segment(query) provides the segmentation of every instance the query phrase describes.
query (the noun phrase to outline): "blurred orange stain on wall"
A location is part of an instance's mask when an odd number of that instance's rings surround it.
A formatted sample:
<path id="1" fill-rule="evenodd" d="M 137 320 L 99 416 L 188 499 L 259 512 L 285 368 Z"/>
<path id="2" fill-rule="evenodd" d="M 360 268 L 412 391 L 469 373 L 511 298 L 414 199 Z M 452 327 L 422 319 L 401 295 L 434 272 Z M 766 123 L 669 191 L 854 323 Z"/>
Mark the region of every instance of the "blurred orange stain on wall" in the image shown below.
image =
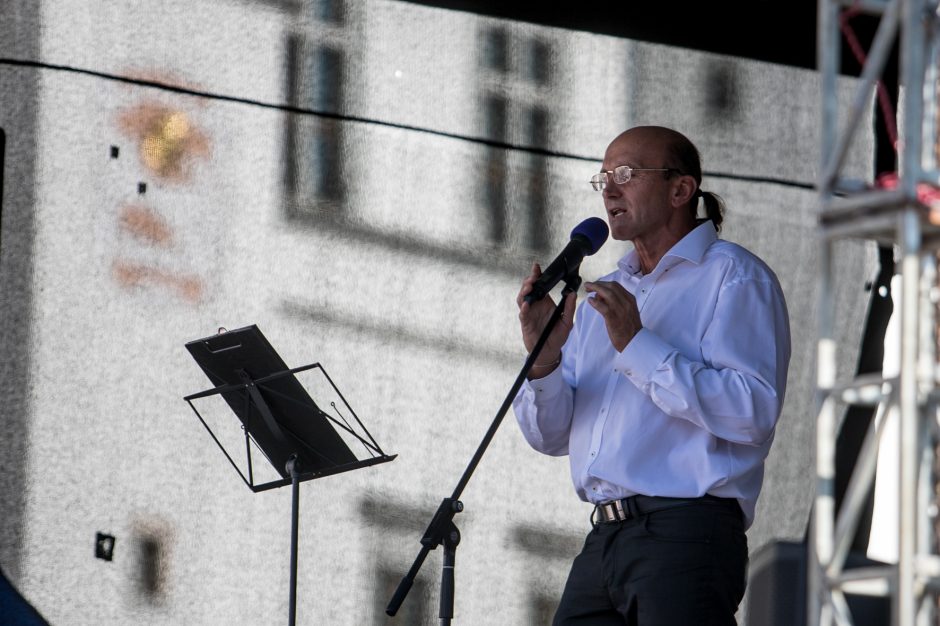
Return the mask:
<path id="1" fill-rule="evenodd" d="M 116 121 L 122 133 L 136 143 L 142 166 L 161 181 L 179 184 L 191 183 L 193 164 L 210 156 L 209 139 L 197 127 L 186 112 L 161 103 L 142 102 L 121 113 Z M 157 287 L 170 292 L 193 304 L 199 303 L 205 297 L 205 284 L 200 276 L 179 271 L 152 261 L 137 261 L 126 258 L 115 258 L 112 265 L 112 276 L 123 288 Z M 117 217 L 120 230 L 135 238 L 141 246 L 162 248 L 176 258 L 183 252 L 174 248 L 174 227 L 154 208 L 141 203 L 135 204 L 127 203 L 119 208 Z"/>
<path id="2" fill-rule="evenodd" d="M 210 155 L 209 142 L 205 135 L 195 127 L 185 112 L 173 109 L 163 104 L 143 103 L 134 107 L 120 116 L 119 123 L 121 130 L 138 142 L 140 157 L 146 168 L 162 179 L 175 182 L 184 182 L 189 179 L 191 167 L 197 158 L 206 158 Z"/>
<path id="3" fill-rule="evenodd" d="M 135 287 L 158 286 L 172 290 L 179 296 L 193 304 L 200 302 L 205 292 L 203 281 L 193 275 L 181 275 L 175 272 L 161 269 L 152 266 L 120 260 L 115 260 L 112 266 L 112 273 L 116 281 L 125 288 Z"/>
<path id="4" fill-rule="evenodd" d="M 173 242 L 173 230 L 162 217 L 155 211 L 146 206 L 138 204 L 126 204 L 121 207 L 119 214 L 119 224 L 121 229 L 143 242 L 160 247 L 169 248 Z"/>

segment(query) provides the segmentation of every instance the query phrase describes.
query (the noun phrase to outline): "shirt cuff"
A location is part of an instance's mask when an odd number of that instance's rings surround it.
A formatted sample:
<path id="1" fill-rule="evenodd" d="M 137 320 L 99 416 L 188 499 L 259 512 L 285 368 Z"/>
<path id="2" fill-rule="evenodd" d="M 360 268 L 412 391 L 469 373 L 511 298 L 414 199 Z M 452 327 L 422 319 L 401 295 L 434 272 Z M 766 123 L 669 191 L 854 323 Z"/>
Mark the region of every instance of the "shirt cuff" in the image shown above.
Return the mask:
<path id="1" fill-rule="evenodd" d="M 559 363 L 552 372 L 541 378 L 533 380 L 526 379 L 523 385 L 523 389 L 533 394 L 534 400 L 537 404 L 551 401 L 561 392 L 564 387 L 564 380 L 562 374 L 562 365 Z"/>
<path id="2" fill-rule="evenodd" d="M 615 359 L 615 368 L 630 379 L 636 386 L 646 386 L 657 369 L 676 349 L 653 332 L 643 327 Z"/>

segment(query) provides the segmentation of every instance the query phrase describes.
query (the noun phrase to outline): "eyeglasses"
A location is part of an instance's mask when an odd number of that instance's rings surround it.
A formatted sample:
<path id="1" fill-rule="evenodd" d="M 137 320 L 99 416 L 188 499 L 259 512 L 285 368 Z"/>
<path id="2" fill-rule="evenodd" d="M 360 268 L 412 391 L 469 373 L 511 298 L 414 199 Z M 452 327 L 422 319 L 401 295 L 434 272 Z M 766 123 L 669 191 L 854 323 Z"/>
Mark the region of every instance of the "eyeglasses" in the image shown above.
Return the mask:
<path id="1" fill-rule="evenodd" d="M 591 178 L 590 183 L 595 191 L 603 191 L 606 186 L 611 180 L 617 184 L 623 184 L 631 180 L 634 172 L 643 171 L 661 171 L 665 172 L 680 171 L 674 168 L 635 168 L 625 165 L 616 167 L 612 170 L 602 171 Z"/>

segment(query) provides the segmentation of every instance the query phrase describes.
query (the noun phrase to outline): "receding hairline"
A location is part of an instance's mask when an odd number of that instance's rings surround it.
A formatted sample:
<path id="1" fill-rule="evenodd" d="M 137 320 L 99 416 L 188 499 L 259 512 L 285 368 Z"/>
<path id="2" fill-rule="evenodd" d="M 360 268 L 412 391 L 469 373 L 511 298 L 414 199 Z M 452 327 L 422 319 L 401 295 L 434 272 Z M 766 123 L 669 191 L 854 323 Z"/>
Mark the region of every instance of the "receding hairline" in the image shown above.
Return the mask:
<path id="1" fill-rule="evenodd" d="M 697 147 L 682 133 L 671 128 L 652 125 L 645 125 L 632 127 L 622 132 L 611 141 L 605 153 L 621 142 L 627 140 L 634 140 L 647 141 L 656 145 L 662 149 L 661 157 L 667 161 L 666 166 L 675 168 L 684 171 L 689 164 L 684 162 L 694 154 L 696 173 L 686 172 L 700 181 L 700 158 Z"/>
<path id="2" fill-rule="evenodd" d="M 632 138 L 636 137 L 653 139 L 663 142 L 670 151 L 683 144 L 694 145 L 685 135 L 673 129 L 667 127 L 650 125 L 648 126 L 636 126 L 623 131 L 614 138 L 610 143 L 608 147 L 612 146 L 628 138 Z"/>

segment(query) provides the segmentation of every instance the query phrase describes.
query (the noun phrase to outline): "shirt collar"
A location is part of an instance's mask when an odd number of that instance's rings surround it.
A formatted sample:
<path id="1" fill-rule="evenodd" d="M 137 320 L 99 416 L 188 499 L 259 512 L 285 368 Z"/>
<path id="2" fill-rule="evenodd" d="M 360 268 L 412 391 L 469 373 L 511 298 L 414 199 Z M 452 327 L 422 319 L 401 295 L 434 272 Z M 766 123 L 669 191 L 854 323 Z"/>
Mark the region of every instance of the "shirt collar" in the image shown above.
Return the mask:
<path id="1" fill-rule="evenodd" d="M 707 220 L 695 228 L 670 248 L 660 261 L 660 265 L 667 263 L 672 266 L 684 259 L 697 265 L 700 264 L 708 248 L 718 239 L 714 225 L 711 220 Z M 618 267 L 623 271 L 634 275 L 640 273 L 640 266 L 638 256 L 634 248 L 618 261 Z"/>

